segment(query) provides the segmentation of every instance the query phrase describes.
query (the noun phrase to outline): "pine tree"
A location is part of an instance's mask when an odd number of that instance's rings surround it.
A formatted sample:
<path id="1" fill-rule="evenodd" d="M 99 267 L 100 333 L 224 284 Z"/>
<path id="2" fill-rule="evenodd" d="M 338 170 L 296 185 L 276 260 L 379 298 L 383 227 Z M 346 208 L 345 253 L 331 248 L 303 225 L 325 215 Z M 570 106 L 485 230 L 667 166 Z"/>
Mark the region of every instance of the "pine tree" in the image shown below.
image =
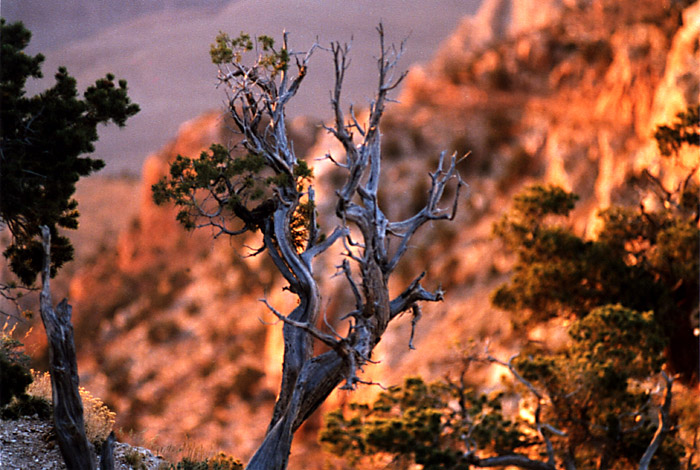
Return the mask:
<path id="1" fill-rule="evenodd" d="M 8 260 L 11 269 L 25 286 L 31 285 L 41 270 L 43 253 L 39 226 L 46 225 L 51 229 L 52 274 L 73 257 L 73 248 L 68 238 L 58 233 L 58 228 L 76 229 L 78 225 L 77 201 L 73 197 L 77 180 L 102 168 L 105 164 L 101 159 L 83 156 L 94 151 L 94 142 L 98 141 L 97 126 L 111 121 L 122 128 L 127 119 L 139 112 L 139 107 L 127 96 L 127 83 L 109 74 L 98 80 L 79 97 L 75 79 L 61 66 L 55 75 L 55 84 L 50 88 L 34 96 L 26 96 L 25 86 L 28 79 L 42 77 L 41 67 L 44 57 L 40 54 L 32 56 L 23 52 L 31 40 L 31 32 L 20 22 L 7 25 L 3 18 L 0 23 L 0 38 L 2 50 L 2 62 L 0 70 L 0 120 L 2 127 L 0 146 L 0 223 L 8 228 L 11 234 L 11 243 L 3 253 Z"/>

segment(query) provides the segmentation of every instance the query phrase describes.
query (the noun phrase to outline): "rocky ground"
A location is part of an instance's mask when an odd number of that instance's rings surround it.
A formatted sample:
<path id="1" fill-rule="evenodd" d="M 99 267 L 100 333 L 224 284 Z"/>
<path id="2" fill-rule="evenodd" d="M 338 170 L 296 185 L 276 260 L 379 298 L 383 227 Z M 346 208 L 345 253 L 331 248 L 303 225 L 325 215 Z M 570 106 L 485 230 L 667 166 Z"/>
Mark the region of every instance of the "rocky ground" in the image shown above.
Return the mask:
<path id="1" fill-rule="evenodd" d="M 4 470 L 61 470 L 66 468 L 60 453 L 51 422 L 34 418 L 23 418 L 18 420 L 0 420 L 0 468 Z M 115 470 L 131 470 L 135 468 L 141 470 L 161 470 L 169 467 L 166 461 L 146 449 L 117 442 L 114 449 L 115 463 Z"/>

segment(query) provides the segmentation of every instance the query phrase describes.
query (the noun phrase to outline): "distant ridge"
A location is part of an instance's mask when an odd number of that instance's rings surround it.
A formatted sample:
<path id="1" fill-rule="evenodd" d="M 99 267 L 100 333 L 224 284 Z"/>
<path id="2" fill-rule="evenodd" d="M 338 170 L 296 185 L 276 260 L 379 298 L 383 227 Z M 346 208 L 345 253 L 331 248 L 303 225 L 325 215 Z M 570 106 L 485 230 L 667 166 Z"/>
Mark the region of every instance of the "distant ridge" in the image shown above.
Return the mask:
<path id="1" fill-rule="evenodd" d="M 44 81 L 27 84 L 30 91 L 39 91 L 50 84 L 58 65 L 65 65 L 81 84 L 88 84 L 108 72 L 128 81 L 131 95 L 143 110 L 123 129 L 103 128 L 96 153 L 108 163 L 103 173 L 139 173 L 145 157 L 163 146 L 169 137 L 175 135 L 180 124 L 212 109 L 222 109 L 225 97 L 215 86 L 215 70 L 208 57 L 209 47 L 219 30 L 237 34 L 243 30 L 255 34 L 266 34 L 279 38 L 283 30 L 289 31 L 292 48 L 303 51 L 317 39 L 326 46 L 333 40 L 352 41 L 352 66 L 347 75 L 344 99 L 361 107 L 366 105 L 375 84 L 374 63 L 378 45 L 375 28 L 379 21 L 384 21 L 389 40 L 397 42 L 408 36 L 407 49 L 400 66 L 408 69 L 413 63 L 429 61 L 441 43 L 457 25 L 462 17 L 475 12 L 481 0 L 427 0 L 422 2 L 358 0 L 351 2 L 332 0 L 317 2 L 298 0 L 207 0 L 203 2 L 184 0 L 120 2 L 83 0 L 48 2 L 37 0 L 4 0 L 2 6 L 2 15 L 12 20 L 22 19 L 35 32 L 30 51 L 45 53 Z M 330 56 L 320 51 L 312 62 L 308 77 L 290 111 L 292 115 L 313 115 L 317 118 L 326 118 L 332 75 Z M 55 48 L 66 34 L 80 38 Z"/>

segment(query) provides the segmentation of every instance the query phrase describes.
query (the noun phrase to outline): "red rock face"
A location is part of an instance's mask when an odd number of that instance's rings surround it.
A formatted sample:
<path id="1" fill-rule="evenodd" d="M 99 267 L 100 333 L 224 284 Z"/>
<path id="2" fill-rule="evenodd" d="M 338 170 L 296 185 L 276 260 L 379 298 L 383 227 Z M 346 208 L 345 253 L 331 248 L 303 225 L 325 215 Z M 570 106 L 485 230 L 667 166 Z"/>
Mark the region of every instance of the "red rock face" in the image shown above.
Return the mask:
<path id="1" fill-rule="evenodd" d="M 456 351 L 470 338 L 491 340 L 493 352 L 507 354 L 527 335 L 561 339 L 563 328 L 531 332 L 512 331 L 509 319 L 489 305 L 489 292 L 506 278 L 510 261 L 490 239 L 491 225 L 523 184 L 544 179 L 576 191 L 582 198 L 574 218 L 577 229 L 593 231 L 596 208 L 612 203 L 635 203 L 636 194 L 627 182 L 644 167 L 671 185 L 684 171 L 659 157 L 650 134 L 656 124 L 667 121 L 697 98 L 699 53 L 697 47 L 700 10 L 697 3 L 685 11 L 683 25 L 657 2 L 641 2 L 633 12 L 609 9 L 611 2 L 598 1 L 590 10 L 563 9 L 552 22 L 542 20 L 540 28 L 501 38 L 479 49 L 460 49 L 459 30 L 431 65 L 412 73 L 398 104 L 389 110 L 384 121 L 385 184 L 381 195 L 390 218 L 404 217 L 423 204 L 429 172 L 441 150 L 473 153 L 465 163 L 463 176 L 472 188 L 455 224 L 436 225 L 423 232 L 391 284 L 395 292 L 424 268 L 429 287 L 441 283 L 447 292 L 445 303 L 427 308 L 414 341 L 420 353 L 408 351 L 409 320 L 393 325 L 376 352 L 381 362 L 365 369 L 369 379 L 389 386 L 410 373 L 436 378 L 454 366 Z M 137 430 L 135 441 L 163 446 L 186 441 L 248 458 L 262 436 L 277 389 L 276 375 L 280 365 L 280 325 L 262 325 L 259 318 L 270 320 L 258 299 L 266 296 L 282 312 L 293 306 L 265 255 L 244 260 L 245 245 L 260 246 L 254 235 L 245 240 L 212 242 L 208 231 L 185 232 L 176 224 L 174 208 L 154 206 L 149 187 L 167 173 L 168 163 L 178 154 L 194 156 L 214 142 L 224 139 L 220 116 L 211 113 L 183 125 L 176 139 L 144 164 L 139 214 L 112 251 L 105 251 L 73 279 L 70 298 L 74 302 L 84 385 L 116 409 L 119 427 Z M 323 134 L 314 143 L 295 147 L 314 164 L 319 197 L 333 194 L 333 170 L 315 158 L 335 149 Z M 349 299 L 342 286 L 324 279 L 330 318 L 342 314 Z M 306 460 L 318 450 L 314 443 L 315 418 L 302 434 L 293 457 Z M 352 396 L 335 395 L 326 407 L 377 392 L 369 387 Z M 320 260 L 317 272 L 323 279 L 331 277 L 335 260 Z M 499 379 L 475 370 L 474 379 L 491 384 Z M 332 205 L 320 203 L 322 217 L 332 217 Z M 686 165 L 697 163 L 697 154 L 682 154 Z"/>
<path id="2" fill-rule="evenodd" d="M 161 251 L 170 252 L 177 252 L 176 246 L 186 238 L 180 224 L 175 220 L 176 209 L 172 207 L 157 207 L 153 201 L 151 187 L 168 174 L 169 164 L 178 155 L 196 157 L 213 143 L 222 141 L 222 114 L 217 112 L 212 112 L 182 125 L 175 140 L 158 153 L 149 156 L 143 165 L 140 195 L 140 206 L 136 224 L 127 232 L 120 237 L 117 250 L 119 254 L 119 268 L 124 271 L 139 271 L 144 264 L 152 263 L 156 254 Z M 186 254 L 182 253 L 186 259 Z"/>

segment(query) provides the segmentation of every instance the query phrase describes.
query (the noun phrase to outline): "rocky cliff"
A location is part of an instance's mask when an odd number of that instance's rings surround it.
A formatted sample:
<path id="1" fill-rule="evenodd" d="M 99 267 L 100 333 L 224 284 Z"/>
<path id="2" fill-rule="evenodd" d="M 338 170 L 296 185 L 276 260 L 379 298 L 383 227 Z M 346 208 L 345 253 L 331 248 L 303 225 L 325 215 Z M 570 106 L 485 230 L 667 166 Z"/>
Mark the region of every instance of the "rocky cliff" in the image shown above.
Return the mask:
<path id="1" fill-rule="evenodd" d="M 576 229 L 594 236 L 596 209 L 613 203 L 639 204 L 639 174 L 646 168 L 671 188 L 699 163 L 697 153 L 684 150 L 677 161 L 660 158 L 652 138 L 653 129 L 697 101 L 700 88 L 700 3 L 648 0 L 621 2 L 612 0 L 531 2 L 487 1 L 478 16 L 466 19 L 427 66 L 412 70 L 397 104 L 390 108 L 383 123 L 383 149 L 386 161 L 382 196 L 392 217 L 404 216 L 423 204 L 429 176 L 441 150 L 472 154 L 463 164 L 463 177 L 471 187 L 455 224 L 436 224 L 423 232 L 397 275 L 395 290 L 421 270 L 427 270 L 427 286 L 443 285 L 447 293 L 444 303 L 426 308 L 414 341 L 419 352 L 409 351 L 410 320 L 401 320 L 381 342 L 376 356 L 381 362 L 366 369 L 368 379 L 389 385 L 408 374 L 440 376 L 458 361 L 458 351 L 469 339 L 490 340 L 495 353 L 507 354 L 525 340 L 542 338 L 544 331 L 514 331 L 509 318 L 489 305 L 489 292 L 506 278 L 511 261 L 490 238 L 491 226 L 516 191 L 529 182 L 545 180 L 575 191 L 582 197 L 574 218 Z M 206 230 L 187 234 L 175 224 L 173 209 L 154 207 L 149 194 L 151 185 L 167 172 L 167 163 L 178 154 L 194 156 L 212 142 L 230 139 L 218 114 L 209 114 L 183 125 L 175 141 L 145 163 L 139 214 L 113 250 L 105 250 L 73 280 L 70 297 L 74 302 L 84 384 L 118 411 L 118 426 L 136 433 L 133 439 L 162 446 L 188 439 L 209 448 L 220 448 L 243 458 L 250 456 L 265 429 L 276 391 L 281 356 L 280 325 L 268 325 L 259 320 L 271 321 L 259 299 L 265 296 L 281 311 L 290 301 L 265 257 L 244 258 L 258 239 L 212 241 Z M 314 164 L 320 196 L 332 190 L 333 170 L 314 159 L 337 150 L 329 137 L 307 122 L 293 124 L 297 152 Z M 314 451 L 315 418 L 304 429 L 295 453 L 297 460 Z M 326 284 L 329 317 L 350 299 L 329 280 Z M 336 394 L 327 406 L 377 392 L 371 386 L 354 395 Z M 477 371 L 473 379 L 487 385 L 499 379 Z M 553 324 L 547 334 L 548 338 L 564 334 Z"/>

